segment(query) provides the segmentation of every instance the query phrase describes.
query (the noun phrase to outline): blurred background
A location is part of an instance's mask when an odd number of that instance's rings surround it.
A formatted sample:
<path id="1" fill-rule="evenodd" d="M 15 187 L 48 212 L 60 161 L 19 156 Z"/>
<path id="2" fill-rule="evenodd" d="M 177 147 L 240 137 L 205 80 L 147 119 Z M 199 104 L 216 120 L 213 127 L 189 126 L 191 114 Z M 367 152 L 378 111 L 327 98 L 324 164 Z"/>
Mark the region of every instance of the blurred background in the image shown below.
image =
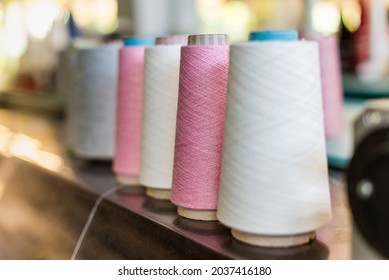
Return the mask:
<path id="1" fill-rule="evenodd" d="M 0 231 L 6 227 L 9 238 L 0 238 L 1 258 L 26 258 L 26 254 L 16 254 L 16 249 L 44 237 L 53 237 L 52 244 L 64 244 L 55 238 L 71 227 L 65 226 L 55 236 L 51 222 L 47 222 L 47 232 L 38 232 L 35 239 L 30 238 L 32 229 L 40 230 L 42 224 L 35 224 L 43 212 L 50 215 L 56 211 L 25 210 L 11 200 L 8 206 L 2 197 L 7 185 L 21 186 L 15 200 L 25 196 L 25 187 L 52 194 L 58 190 L 52 186 L 60 186 L 60 190 L 68 190 L 69 185 L 36 172 L 20 168 L 17 162 L 2 160 L 2 155 L 18 157 L 73 179 L 79 177 L 89 185 L 100 188 L 101 193 L 114 184 L 110 163 L 75 164 L 63 155 L 63 143 L 66 136 L 61 122 L 62 118 L 33 117 L 29 114 L 16 114 L 3 108 L 22 106 L 66 115 L 66 103 L 72 89 L 68 85 L 76 82 L 68 77 L 66 63 L 72 61 L 64 55 L 73 51 L 104 44 L 121 44 L 121 38 L 130 36 L 151 37 L 169 35 L 208 33 L 228 33 L 231 42 L 247 41 L 250 31 L 273 29 L 296 29 L 301 36 L 315 34 L 326 38 L 336 38 L 340 52 L 342 89 L 344 97 L 344 117 L 345 127 L 338 137 L 327 139 L 327 151 L 333 186 L 340 194 L 333 194 L 334 207 L 339 208 L 340 215 L 335 215 L 331 225 L 335 230 L 324 229 L 332 238 L 322 238 L 332 242 L 330 258 L 350 258 L 350 234 L 349 211 L 343 189 L 344 178 L 354 147 L 354 121 L 363 111 L 367 102 L 376 98 L 389 98 L 389 47 L 388 24 L 389 0 L 0 0 L 0 180 L 0 199 L 5 210 L 0 212 Z M 372 130 L 371 126 L 387 128 L 383 134 L 387 143 L 389 112 L 384 114 L 368 111 L 360 123 L 358 135 Z M 78 238 L 77 229 L 71 232 L 74 236 L 64 255 L 58 255 L 59 250 L 54 245 L 48 244 L 49 253 L 36 256 L 37 251 L 33 245 L 27 258 L 68 258 L 68 251 L 73 249 L 72 242 Z M 386 240 L 388 229 L 386 220 L 382 220 L 386 230 L 376 230 L 385 241 L 375 244 L 389 244 Z M 339 61 L 336 51 L 332 53 L 324 47 L 324 51 L 333 55 L 332 59 L 325 59 L 323 65 Z M 60 193 L 61 204 L 49 199 L 52 208 L 64 204 Z M 84 205 L 82 200 L 77 202 L 70 193 L 69 202 Z M 385 176 L 382 189 L 386 192 L 389 179 Z M 356 184 L 357 188 L 361 187 L 373 188 L 368 184 Z M 370 142 L 371 147 L 379 146 L 375 140 Z M 389 205 L 385 200 L 380 200 L 382 207 Z M 24 213 L 35 214 L 35 220 Z M 387 173 L 387 169 L 382 169 L 381 175 Z M 389 166 L 388 158 L 383 167 Z M 378 214 L 387 213 L 385 208 Z M 112 236 L 110 227 L 107 236 Z M 355 164 L 357 171 L 361 165 Z M 343 173 L 335 173 L 339 168 Z M 79 121 L 76 114 L 74 122 Z M 385 257 L 389 257 L 388 248 Z"/>
<path id="2" fill-rule="evenodd" d="M 115 40 L 124 36 L 152 36 L 176 34 L 205 33 L 228 33 L 232 41 L 246 41 L 249 31 L 260 29 L 296 29 L 300 31 L 309 23 L 313 29 L 326 36 L 338 33 L 343 40 L 340 45 L 360 29 L 364 14 L 363 1 L 357 0 L 284 0 L 280 1 L 270 0 L 0 0 L 0 92 L 13 92 L 33 96 L 38 96 L 55 94 L 56 73 L 60 52 L 75 46 L 86 46 Z M 342 52 L 343 65 L 351 71 L 347 60 L 350 56 L 350 51 Z"/>

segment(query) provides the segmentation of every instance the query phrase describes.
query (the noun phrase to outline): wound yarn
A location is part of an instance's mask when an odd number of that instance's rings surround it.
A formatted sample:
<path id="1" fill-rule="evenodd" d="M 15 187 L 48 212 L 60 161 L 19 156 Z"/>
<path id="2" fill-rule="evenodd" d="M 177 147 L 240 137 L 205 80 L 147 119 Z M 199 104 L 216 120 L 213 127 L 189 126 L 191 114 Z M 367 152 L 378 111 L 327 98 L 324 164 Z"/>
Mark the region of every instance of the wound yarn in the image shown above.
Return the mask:
<path id="1" fill-rule="evenodd" d="M 128 38 L 124 40 L 124 46 L 119 51 L 118 81 L 117 94 L 116 134 L 115 149 L 115 153 L 113 165 L 113 170 L 117 175 L 119 182 L 126 184 L 138 184 L 138 179 L 140 172 L 140 161 L 142 128 L 143 85 L 144 75 L 144 55 L 146 46 L 154 44 L 155 39 L 149 38 Z"/>
<path id="2" fill-rule="evenodd" d="M 188 41 L 189 45 L 181 47 L 181 59 L 175 147 L 172 193 L 172 202 L 180 207 L 198 210 L 216 210 L 220 175 L 221 153 L 222 147 L 228 72 L 229 50 L 227 35 L 206 35 L 190 35 Z"/>
<path id="3" fill-rule="evenodd" d="M 315 33 L 308 33 L 303 37 L 308 40 L 317 41 L 319 48 L 321 77 L 323 100 L 324 120 L 325 132 L 326 138 L 331 138 L 340 134 L 344 128 L 343 117 L 343 90 L 340 58 L 339 43 L 337 35 L 333 35 L 328 37 L 324 37 Z"/>
<path id="4" fill-rule="evenodd" d="M 279 236 L 298 235 L 311 232 L 327 223 L 331 216 L 323 118 L 318 47 L 316 42 L 300 41 L 258 41 L 232 44 L 230 51 L 230 63 L 221 177 L 217 217 L 224 224 L 236 231 L 254 235 Z"/>
<path id="5" fill-rule="evenodd" d="M 112 160 L 114 152 L 114 138 L 116 106 L 117 70 L 119 45 L 104 45 L 87 49 L 82 49 L 78 51 L 78 64 L 79 78 L 77 81 L 78 85 L 77 108 L 78 122 L 77 137 L 75 147 L 77 156 L 84 159 L 93 160 Z"/>
<path id="6" fill-rule="evenodd" d="M 166 36 L 166 37 L 156 37 L 156 46 L 149 47 L 145 49 L 144 78 L 143 115 L 141 159 L 140 182 L 146 187 L 170 191 L 172 184 L 176 125 L 180 63 L 181 45 L 186 45 L 188 36 Z"/>

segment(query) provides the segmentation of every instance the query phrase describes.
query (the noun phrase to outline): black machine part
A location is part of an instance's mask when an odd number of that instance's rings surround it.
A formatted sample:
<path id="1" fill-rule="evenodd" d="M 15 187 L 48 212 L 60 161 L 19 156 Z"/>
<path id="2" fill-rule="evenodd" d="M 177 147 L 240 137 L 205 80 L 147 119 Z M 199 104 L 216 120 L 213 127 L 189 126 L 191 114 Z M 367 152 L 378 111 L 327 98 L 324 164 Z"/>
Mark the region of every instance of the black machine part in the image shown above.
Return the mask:
<path id="1" fill-rule="evenodd" d="M 380 126 L 376 129 L 371 131 L 361 139 L 357 145 L 353 156 L 350 162 L 347 174 L 348 193 L 349 201 L 355 223 L 357 227 L 370 246 L 386 258 L 389 258 L 389 127 L 384 127 Z"/>

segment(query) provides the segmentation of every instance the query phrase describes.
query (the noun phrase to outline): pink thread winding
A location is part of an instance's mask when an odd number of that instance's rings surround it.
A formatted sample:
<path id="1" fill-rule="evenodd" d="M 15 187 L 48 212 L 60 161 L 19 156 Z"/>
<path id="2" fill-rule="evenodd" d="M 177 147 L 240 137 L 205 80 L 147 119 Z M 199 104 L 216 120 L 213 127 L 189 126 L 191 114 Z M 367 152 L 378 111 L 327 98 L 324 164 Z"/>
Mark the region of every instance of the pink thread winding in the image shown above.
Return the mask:
<path id="1" fill-rule="evenodd" d="M 172 194 L 172 202 L 181 207 L 199 210 L 213 210 L 217 208 L 217 202 L 220 174 L 226 98 L 228 73 L 229 45 L 197 46 L 190 45 L 181 48 L 181 62 L 178 106 L 174 164 Z"/>
<path id="2" fill-rule="evenodd" d="M 130 176 L 139 176 L 140 170 L 140 158 L 141 138 L 142 116 L 143 88 L 144 66 L 144 55 L 145 47 L 141 46 L 132 47 L 124 47 L 120 49 L 119 54 L 118 93 L 117 109 L 116 132 L 116 141 L 114 162 L 113 169 L 115 173 Z"/>
<path id="3" fill-rule="evenodd" d="M 339 135 L 343 129 L 343 89 L 341 77 L 341 71 L 339 47 L 337 36 L 325 37 L 317 35 L 306 35 L 306 39 L 318 42 L 320 57 L 320 64 L 322 88 L 324 117 L 325 132 L 326 138 L 330 138 Z"/>

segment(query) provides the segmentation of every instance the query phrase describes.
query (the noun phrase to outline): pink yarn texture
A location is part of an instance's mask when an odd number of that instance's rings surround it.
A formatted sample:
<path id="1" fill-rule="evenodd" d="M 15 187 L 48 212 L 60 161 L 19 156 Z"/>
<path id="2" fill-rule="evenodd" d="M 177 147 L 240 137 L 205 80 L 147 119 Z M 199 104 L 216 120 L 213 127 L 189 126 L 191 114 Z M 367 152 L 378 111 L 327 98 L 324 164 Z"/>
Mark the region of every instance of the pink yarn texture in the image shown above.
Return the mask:
<path id="1" fill-rule="evenodd" d="M 221 46 L 186 46 L 181 48 L 181 62 L 176 134 L 172 195 L 172 202 L 182 207 L 200 210 L 213 210 L 217 208 L 217 202 L 220 177 L 221 159 L 224 125 L 228 72 L 229 45 Z"/>
<path id="2" fill-rule="evenodd" d="M 138 46 L 134 47 L 124 47 L 120 49 L 119 54 L 118 89 L 116 127 L 116 142 L 113 169 L 115 173 L 130 176 L 139 176 L 140 170 L 140 162 L 141 140 L 143 90 L 144 64 L 144 55 L 145 47 Z"/>
<path id="3" fill-rule="evenodd" d="M 306 35 L 306 39 L 318 42 L 320 55 L 320 64 L 322 88 L 323 102 L 324 116 L 325 134 L 327 138 L 331 138 L 340 134 L 344 127 L 343 120 L 343 89 L 341 75 L 340 57 L 338 40 L 336 36 L 327 37 L 327 38 L 316 35 Z"/>

